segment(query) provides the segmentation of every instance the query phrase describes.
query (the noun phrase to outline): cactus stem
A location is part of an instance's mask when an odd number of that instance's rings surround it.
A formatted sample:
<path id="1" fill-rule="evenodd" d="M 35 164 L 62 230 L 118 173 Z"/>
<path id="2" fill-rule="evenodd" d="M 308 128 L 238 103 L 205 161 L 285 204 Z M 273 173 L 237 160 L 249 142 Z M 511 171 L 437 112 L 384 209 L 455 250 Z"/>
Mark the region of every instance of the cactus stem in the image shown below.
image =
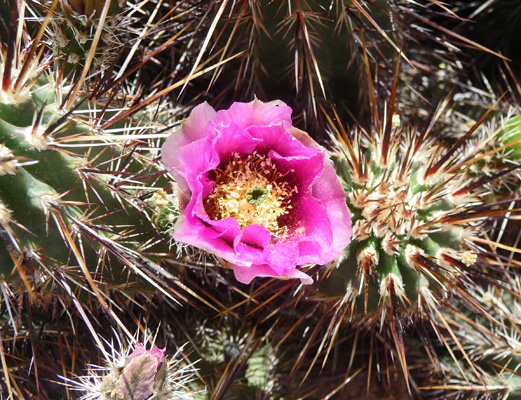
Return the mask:
<path id="1" fill-rule="evenodd" d="M 471 158 L 453 166 L 448 172 L 454 172 L 463 169 L 465 166 L 473 164 L 486 159 L 495 154 L 501 153 L 502 151 L 520 143 L 521 143 L 521 137 L 518 138 L 500 146 L 495 147 L 487 152 L 478 154 L 475 158 Z M 484 143 L 486 144 L 496 139 L 500 131 L 499 129 L 489 136 Z"/>
<path id="2" fill-rule="evenodd" d="M 428 168 L 424 175 L 424 179 L 427 180 L 428 177 L 434 174 L 443 167 L 443 171 L 450 171 L 451 167 L 455 164 L 453 159 L 451 160 L 458 149 L 465 143 L 478 127 L 482 124 L 489 114 L 501 100 L 505 96 L 506 92 L 478 119 L 478 120 L 468 131 L 465 135 L 458 140 L 444 155 L 440 158 L 436 164 Z"/>
<path id="3" fill-rule="evenodd" d="M 94 281 L 83 256 L 72 237 L 60 212 L 60 205 L 55 203 L 53 206 L 52 215 L 62 235 L 66 240 L 69 246 L 73 252 L 77 260 L 84 275 L 103 308 L 118 324 L 123 331 L 130 337 L 133 337 L 124 324 L 109 306 L 105 300 L 99 289 Z"/>

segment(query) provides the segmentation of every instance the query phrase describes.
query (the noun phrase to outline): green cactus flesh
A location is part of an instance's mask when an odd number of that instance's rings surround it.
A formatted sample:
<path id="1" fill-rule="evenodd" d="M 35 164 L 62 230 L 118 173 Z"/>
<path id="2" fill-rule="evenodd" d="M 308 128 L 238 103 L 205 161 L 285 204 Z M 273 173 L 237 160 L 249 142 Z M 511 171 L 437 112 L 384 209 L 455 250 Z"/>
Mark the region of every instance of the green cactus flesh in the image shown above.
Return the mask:
<path id="1" fill-rule="evenodd" d="M 154 124 L 144 115 L 138 116 L 134 127 L 132 118 L 113 124 L 104 132 L 97 129 L 98 125 L 114 116 L 116 112 L 111 109 L 121 102 L 116 96 L 108 105 L 106 100 L 86 97 L 85 91 L 89 86 L 76 93 L 66 78 L 54 79 L 61 67 L 59 63 L 48 63 L 34 59 L 36 75 L 27 76 L 19 89 L 14 83 L 0 90 L 0 230 L 1 235 L 0 258 L 0 278 L 15 283 L 17 274 L 13 274 L 15 266 L 23 276 L 31 276 L 43 267 L 77 265 L 96 270 L 107 261 L 111 263 L 110 275 L 118 278 L 115 282 L 125 283 L 127 278 L 122 275 L 121 264 L 111 262 L 111 251 L 122 248 L 135 249 L 140 245 L 139 231 L 147 217 L 133 206 L 133 192 L 120 189 L 126 176 L 138 174 L 142 165 L 115 140 L 99 140 L 100 135 L 139 128 L 139 123 Z M 113 169 L 119 166 L 124 168 L 123 174 Z M 121 198 L 126 193 L 129 199 Z M 154 206 L 149 206 L 152 215 Z M 156 230 L 150 225 L 151 233 Z"/>
<path id="2" fill-rule="evenodd" d="M 510 158 L 518 162 L 521 160 L 521 116 L 514 116 L 506 121 L 498 134 L 498 141 L 503 144 L 510 144 L 509 149 L 510 150 L 509 154 Z"/>
<path id="3" fill-rule="evenodd" d="M 65 239 L 60 234 L 52 219 L 52 208 L 59 203 L 64 195 L 66 213 L 75 218 L 80 218 L 82 213 L 78 205 L 87 203 L 77 168 L 82 166 L 85 160 L 83 155 L 58 150 L 53 144 L 53 135 L 45 135 L 46 127 L 59 118 L 46 110 L 52 110 L 55 105 L 51 93 L 44 98 L 32 97 L 31 109 L 43 111 L 43 117 L 39 124 L 33 124 L 34 113 L 28 113 L 31 118 L 16 121 L 19 127 L 6 121 L 14 121 L 18 111 L 13 106 L 13 117 L 0 121 L 0 140 L 5 152 L 9 151 L 15 166 L 0 177 L 0 200 L 5 207 L 10 210 L 12 219 L 11 228 L 26 252 L 27 256 L 38 253 L 45 254 L 57 263 L 66 264 L 70 251 L 63 243 Z M 6 279 L 10 273 L 9 266 L 14 265 L 6 250 L 15 244 L 8 242 L 7 247 L 2 247 L 0 261 L 2 278 Z M 67 128 L 67 136 L 86 132 L 86 127 L 72 122 Z M 40 87 L 36 86 L 35 91 L 47 90 L 46 86 Z M 112 200 L 112 207 L 116 206 Z"/>

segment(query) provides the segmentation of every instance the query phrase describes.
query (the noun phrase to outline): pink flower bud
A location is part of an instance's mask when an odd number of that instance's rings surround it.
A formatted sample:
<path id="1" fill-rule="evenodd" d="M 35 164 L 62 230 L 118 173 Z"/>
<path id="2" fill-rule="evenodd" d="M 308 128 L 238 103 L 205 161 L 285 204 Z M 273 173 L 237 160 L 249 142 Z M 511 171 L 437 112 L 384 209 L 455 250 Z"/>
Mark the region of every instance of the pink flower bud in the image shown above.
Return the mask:
<path id="1" fill-rule="evenodd" d="M 162 391 L 162 388 L 166 378 L 165 350 L 155 347 L 151 350 L 146 350 L 143 344 L 137 343 L 134 351 L 126 358 L 124 366 L 116 382 L 116 391 L 118 398 L 124 399 L 143 400 L 148 400 Z"/>

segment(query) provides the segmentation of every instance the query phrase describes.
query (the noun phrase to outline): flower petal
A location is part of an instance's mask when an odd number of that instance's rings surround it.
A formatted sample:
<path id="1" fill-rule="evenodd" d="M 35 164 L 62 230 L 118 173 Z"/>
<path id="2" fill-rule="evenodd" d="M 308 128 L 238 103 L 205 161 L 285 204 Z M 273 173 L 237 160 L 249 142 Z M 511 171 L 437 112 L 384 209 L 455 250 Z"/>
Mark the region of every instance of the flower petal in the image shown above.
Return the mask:
<path id="1" fill-rule="evenodd" d="M 350 213 L 346 205 L 346 194 L 336 173 L 333 163 L 329 158 L 329 154 L 327 150 L 314 141 L 307 133 L 292 126 L 288 131 L 306 146 L 312 148 L 319 149 L 326 155 L 322 172 L 314 182 L 312 188 L 312 196 L 320 200 L 320 206 L 326 211 L 328 218 L 331 223 L 331 228 L 333 233 L 332 246 L 332 252 L 333 258 L 340 256 L 350 242 L 352 234 L 352 225 Z"/>
<path id="2" fill-rule="evenodd" d="M 292 216 L 297 222 L 293 223 L 292 240 L 299 244 L 299 256 L 297 262 L 298 265 L 310 263 L 324 264 L 330 261 L 335 257 L 330 254 L 332 239 L 333 235 L 331 227 L 331 222 L 328 217 L 326 210 L 322 207 L 317 199 L 310 197 L 305 197 L 300 199 L 299 203 L 294 206 Z"/>
<path id="3" fill-rule="evenodd" d="M 232 218 L 214 221 L 209 218 L 203 204 L 203 193 L 207 190 L 203 190 L 203 186 L 212 184 L 209 182 L 203 182 L 200 178 L 191 188 L 194 194 L 190 200 L 184 211 L 179 217 L 174 228 L 174 233 L 173 237 L 176 241 L 189 244 L 203 249 L 220 257 L 230 262 L 238 263 L 237 255 L 233 247 L 234 238 L 240 233 L 240 227 L 237 221 Z"/>
<path id="4" fill-rule="evenodd" d="M 275 277 L 289 279 L 300 279 L 302 284 L 308 285 L 313 283 L 313 279 L 301 271 L 297 269 L 293 268 L 285 272 L 285 275 L 279 275 L 272 269 L 266 265 L 254 265 L 254 266 L 243 268 L 245 267 L 238 267 L 234 268 L 234 272 L 236 279 L 240 282 L 244 284 L 249 284 L 256 277 Z"/>
<path id="5" fill-rule="evenodd" d="M 233 103 L 229 110 L 219 110 L 214 120 L 215 127 L 227 127 L 234 124 L 245 129 L 251 126 L 255 126 L 259 125 L 266 126 L 275 125 L 283 123 L 288 127 L 292 126 L 291 117 L 292 110 L 283 102 L 279 100 L 265 103 L 256 99 L 249 103 L 241 103 L 239 102 Z"/>
<path id="6" fill-rule="evenodd" d="M 339 180 L 333 165 L 332 161 L 327 158 L 324 161 L 324 167 L 321 173 L 312 185 L 312 194 L 314 198 L 318 199 L 320 203 L 320 207 L 326 211 L 327 217 L 331 224 L 331 230 L 333 234 L 331 255 L 334 258 L 340 256 L 351 240 L 352 232 L 352 225 L 350 213 L 346 205 L 346 194 Z"/>
<path id="7" fill-rule="evenodd" d="M 189 216 L 185 214 L 183 220 L 177 222 L 173 238 L 177 241 L 183 243 L 187 243 L 205 250 L 222 258 L 231 263 L 239 263 L 249 265 L 249 263 L 237 259 L 237 254 L 233 246 L 233 242 L 229 242 L 241 231 L 237 223 L 236 227 L 232 218 L 223 221 L 228 225 L 222 232 L 218 232 L 211 227 L 206 226 L 200 219 Z"/>
<path id="8" fill-rule="evenodd" d="M 162 161 L 168 171 L 172 173 L 177 184 L 176 191 L 179 201 L 181 207 L 184 208 L 190 199 L 191 193 L 185 174 L 190 175 L 190 157 L 200 151 L 205 155 L 199 162 L 203 163 L 217 153 L 211 153 L 211 143 L 208 139 L 208 133 L 206 130 L 210 122 L 215 116 L 215 110 L 205 102 L 194 108 L 189 117 L 182 125 L 182 127 L 169 136 L 162 148 Z M 213 161 L 219 163 L 218 162 L 218 158 Z"/>
<path id="9" fill-rule="evenodd" d="M 276 276 L 285 276 L 287 272 L 293 268 L 296 264 L 298 256 L 298 246 L 296 242 L 288 240 L 288 241 L 272 244 L 269 247 L 267 255 L 267 260 L 272 269 L 276 272 Z"/>
<path id="10" fill-rule="evenodd" d="M 215 142 L 215 150 L 219 155 L 223 159 L 235 152 L 242 154 L 247 154 L 252 153 L 259 144 L 260 140 L 252 137 L 246 130 L 235 124 L 231 124 L 228 128 L 222 131 L 217 127 L 218 136 Z"/>
<path id="11" fill-rule="evenodd" d="M 271 240 L 271 233 L 264 227 L 260 225 L 252 225 L 242 228 L 241 233 L 235 237 L 234 247 L 237 253 L 237 256 L 247 262 L 259 264 L 258 263 L 264 260 L 266 248 L 268 247 Z"/>
<path id="12" fill-rule="evenodd" d="M 220 159 L 212 144 L 206 139 L 200 139 L 183 147 L 178 150 L 178 166 L 176 172 L 185 178 L 189 182 L 201 175 L 216 168 L 219 164 Z"/>
<path id="13" fill-rule="evenodd" d="M 310 157 L 320 152 L 316 149 L 314 149 L 304 146 L 301 142 L 291 135 L 287 129 L 285 124 L 270 124 L 272 125 L 249 127 L 247 130 L 251 136 L 260 140 L 257 150 L 264 153 L 271 151 L 275 151 L 283 157 Z"/>
<path id="14" fill-rule="evenodd" d="M 193 109 L 188 119 L 182 123 L 182 127 L 168 137 L 162 148 L 162 160 L 167 170 L 171 172 L 179 166 L 178 155 L 178 150 L 183 147 L 202 138 L 206 138 L 206 128 L 209 122 L 215 118 L 216 112 L 208 103 L 204 102 Z"/>

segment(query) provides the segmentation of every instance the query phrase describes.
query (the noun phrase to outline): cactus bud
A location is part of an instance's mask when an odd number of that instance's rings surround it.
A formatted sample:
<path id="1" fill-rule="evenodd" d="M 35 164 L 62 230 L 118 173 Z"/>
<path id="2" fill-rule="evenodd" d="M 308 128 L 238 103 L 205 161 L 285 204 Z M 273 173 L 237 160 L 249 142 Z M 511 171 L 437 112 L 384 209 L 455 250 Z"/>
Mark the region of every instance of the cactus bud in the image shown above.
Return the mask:
<path id="1" fill-rule="evenodd" d="M 102 386 L 102 391 L 112 399 L 121 399 L 148 400 L 161 394 L 166 377 L 166 373 L 165 350 L 154 347 L 150 350 L 146 350 L 143 344 L 137 342 L 135 350 L 126 358 L 123 368 L 119 372 L 116 379 L 111 375 L 107 375 L 104 380 Z"/>

